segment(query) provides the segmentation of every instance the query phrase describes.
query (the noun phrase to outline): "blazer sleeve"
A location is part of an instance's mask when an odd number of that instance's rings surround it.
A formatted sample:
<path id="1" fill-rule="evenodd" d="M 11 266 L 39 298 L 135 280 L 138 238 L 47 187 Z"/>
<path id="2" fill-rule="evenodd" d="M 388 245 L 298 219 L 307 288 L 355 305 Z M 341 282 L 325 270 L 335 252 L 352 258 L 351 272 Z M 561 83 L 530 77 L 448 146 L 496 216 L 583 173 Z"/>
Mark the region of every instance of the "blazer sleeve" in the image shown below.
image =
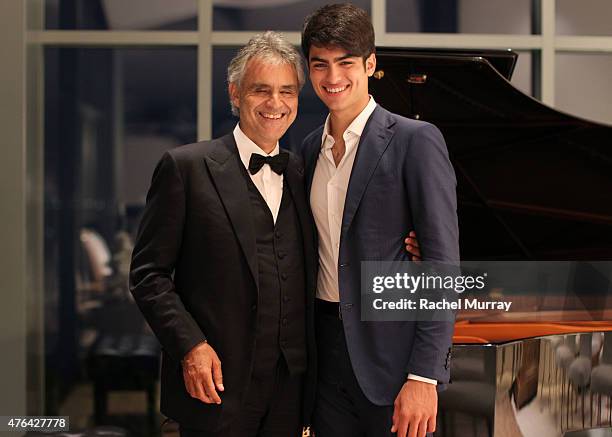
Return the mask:
<path id="1" fill-rule="evenodd" d="M 185 307 L 176 289 L 173 279 L 174 268 L 180 252 L 185 219 L 186 199 L 185 188 L 177 163 L 171 154 L 166 152 L 158 164 L 153 174 L 151 185 L 147 195 L 146 204 L 132 256 L 129 281 L 130 290 L 145 318 L 156 335 L 162 346 L 178 362 L 196 345 L 206 339 L 199 326 Z"/>
<path id="2" fill-rule="evenodd" d="M 441 133 L 436 127 L 430 124 L 424 124 L 412 135 L 404 165 L 404 176 L 409 197 L 409 204 L 418 241 L 421 247 L 423 261 L 458 262 L 459 258 L 459 236 L 457 216 L 456 181 L 455 173 L 449 158 L 447 148 Z"/>
<path id="3" fill-rule="evenodd" d="M 457 215 L 456 182 L 455 175 L 442 134 L 435 126 L 427 123 L 420 126 L 412 136 L 405 162 L 404 174 L 415 231 L 421 248 L 423 260 L 447 263 L 457 265 L 459 261 L 459 236 Z M 416 335 L 410 360 L 406 372 L 437 380 L 441 383 L 447 383 L 449 379 L 449 362 L 454 326 L 454 321 L 418 321 L 416 328 Z"/>

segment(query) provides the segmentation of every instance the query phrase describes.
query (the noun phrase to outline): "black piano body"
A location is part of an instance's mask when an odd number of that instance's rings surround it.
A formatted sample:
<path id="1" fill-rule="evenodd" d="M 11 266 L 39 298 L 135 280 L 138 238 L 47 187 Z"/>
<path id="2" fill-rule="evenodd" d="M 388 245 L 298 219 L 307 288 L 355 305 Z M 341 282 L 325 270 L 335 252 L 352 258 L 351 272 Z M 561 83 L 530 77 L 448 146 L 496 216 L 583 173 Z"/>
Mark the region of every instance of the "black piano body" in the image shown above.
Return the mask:
<path id="1" fill-rule="evenodd" d="M 395 113 L 435 124 L 443 132 L 457 177 L 458 211 L 462 260 L 612 260 L 612 127 L 558 111 L 521 92 L 510 83 L 518 55 L 510 50 L 445 50 L 378 48 L 377 69 L 370 81 L 370 91 L 378 103 Z M 576 300 L 565 298 L 536 303 L 532 310 L 517 314 L 470 317 L 459 315 L 455 333 L 450 386 L 440 397 L 440 416 L 436 436 L 538 436 L 612 436 L 612 314 L 608 297 L 612 289 L 604 287 L 598 295 Z"/>

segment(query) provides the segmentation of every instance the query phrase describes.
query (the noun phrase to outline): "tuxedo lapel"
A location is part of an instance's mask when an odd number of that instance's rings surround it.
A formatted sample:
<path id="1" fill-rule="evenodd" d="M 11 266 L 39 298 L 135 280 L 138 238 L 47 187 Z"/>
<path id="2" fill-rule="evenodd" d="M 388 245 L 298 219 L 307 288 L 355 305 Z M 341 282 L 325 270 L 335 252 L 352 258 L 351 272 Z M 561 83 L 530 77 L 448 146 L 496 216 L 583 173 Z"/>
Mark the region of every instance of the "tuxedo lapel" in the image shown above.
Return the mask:
<path id="1" fill-rule="evenodd" d="M 287 168 L 284 174 L 286 182 L 293 198 L 304 237 L 306 239 L 310 242 L 314 242 L 312 223 L 309 212 L 309 204 L 305 193 L 304 170 L 292 156 L 289 161 Z"/>
<path id="2" fill-rule="evenodd" d="M 312 141 L 304 145 L 304 151 L 303 155 L 305 167 L 305 176 L 306 198 L 309 202 L 312 183 L 315 169 L 321 147 L 321 140 L 323 129 L 322 126 L 312 137 Z"/>
<path id="3" fill-rule="evenodd" d="M 349 182 L 345 203 L 342 223 L 341 234 L 345 235 L 351 224 L 367 186 L 378 164 L 381 157 L 388 146 L 393 134 L 391 127 L 395 122 L 388 116 L 388 112 L 379 106 L 377 106 L 365 127 L 359 143 Z"/>
<path id="4" fill-rule="evenodd" d="M 290 158 L 286 169 L 284 173 L 285 180 L 291 193 L 294 202 L 296 206 L 297 211 L 301 226 L 304 227 L 306 218 L 304 213 L 305 203 L 305 195 L 303 179 L 304 171 L 294 160 L 293 158 Z"/>
<path id="5" fill-rule="evenodd" d="M 258 266 L 256 252 L 256 239 L 254 225 L 250 209 L 250 203 L 247 185 L 244 180 L 243 171 L 236 144 L 232 134 L 228 134 L 215 143 L 219 146 L 204 159 L 209 170 L 217 191 L 226 211 L 238 240 L 241 246 L 257 287 L 259 282 L 258 277 Z"/>

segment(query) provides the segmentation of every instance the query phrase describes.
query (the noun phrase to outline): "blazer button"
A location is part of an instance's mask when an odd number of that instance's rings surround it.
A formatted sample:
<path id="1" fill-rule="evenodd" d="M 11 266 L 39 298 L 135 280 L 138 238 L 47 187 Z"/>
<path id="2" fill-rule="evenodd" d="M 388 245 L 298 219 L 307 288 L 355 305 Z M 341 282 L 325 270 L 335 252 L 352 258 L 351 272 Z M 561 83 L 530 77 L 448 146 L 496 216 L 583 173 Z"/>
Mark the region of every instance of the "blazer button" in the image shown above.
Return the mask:
<path id="1" fill-rule="evenodd" d="M 290 300 L 288 296 L 286 295 L 284 296 L 283 297 L 283 302 L 288 302 Z"/>
<path id="2" fill-rule="evenodd" d="M 281 259 L 283 259 L 284 258 L 286 254 L 283 252 L 279 252 L 278 254 L 278 258 Z"/>
<path id="3" fill-rule="evenodd" d="M 256 311 L 257 307 L 257 305 L 252 305 L 251 310 L 252 311 Z"/>
<path id="4" fill-rule="evenodd" d="M 287 280 L 288 279 L 288 275 L 286 273 L 282 273 L 281 275 L 281 279 L 283 280 Z"/>
<path id="5" fill-rule="evenodd" d="M 278 239 L 280 239 L 282 237 L 282 233 L 280 231 L 276 231 L 275 233 L 275 237 Z"/>
<path id="6" fill-rule="evenodd" d="M 288 321 L 287 318 L 283 318 L 282 321 L 282 325 L 285 326 L 286 326 Z"/>

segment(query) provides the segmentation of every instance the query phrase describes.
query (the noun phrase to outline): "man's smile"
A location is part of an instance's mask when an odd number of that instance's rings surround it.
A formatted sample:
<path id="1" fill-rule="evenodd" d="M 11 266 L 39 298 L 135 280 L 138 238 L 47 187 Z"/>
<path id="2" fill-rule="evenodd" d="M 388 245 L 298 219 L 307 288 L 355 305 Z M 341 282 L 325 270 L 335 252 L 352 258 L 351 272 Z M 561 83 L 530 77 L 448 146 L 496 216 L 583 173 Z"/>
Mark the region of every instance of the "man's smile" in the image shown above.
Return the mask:
<path id="1" fill-rule="evenodd" d="M 350 85 L 345 85 L 341 86 L 337 86 L 331 87 L 323 86 L 323 89 L 329 94 L 338 94 L 344 91 L 350 87 Z"/>
<path id="2" fill-rule="evenodd" d="M 275 120 L 277 120 L 282 118 L 287 114 L 283 113 L 275 113 L 257 112 L 259 113 L 257 114 L 266 119 Z"/>

